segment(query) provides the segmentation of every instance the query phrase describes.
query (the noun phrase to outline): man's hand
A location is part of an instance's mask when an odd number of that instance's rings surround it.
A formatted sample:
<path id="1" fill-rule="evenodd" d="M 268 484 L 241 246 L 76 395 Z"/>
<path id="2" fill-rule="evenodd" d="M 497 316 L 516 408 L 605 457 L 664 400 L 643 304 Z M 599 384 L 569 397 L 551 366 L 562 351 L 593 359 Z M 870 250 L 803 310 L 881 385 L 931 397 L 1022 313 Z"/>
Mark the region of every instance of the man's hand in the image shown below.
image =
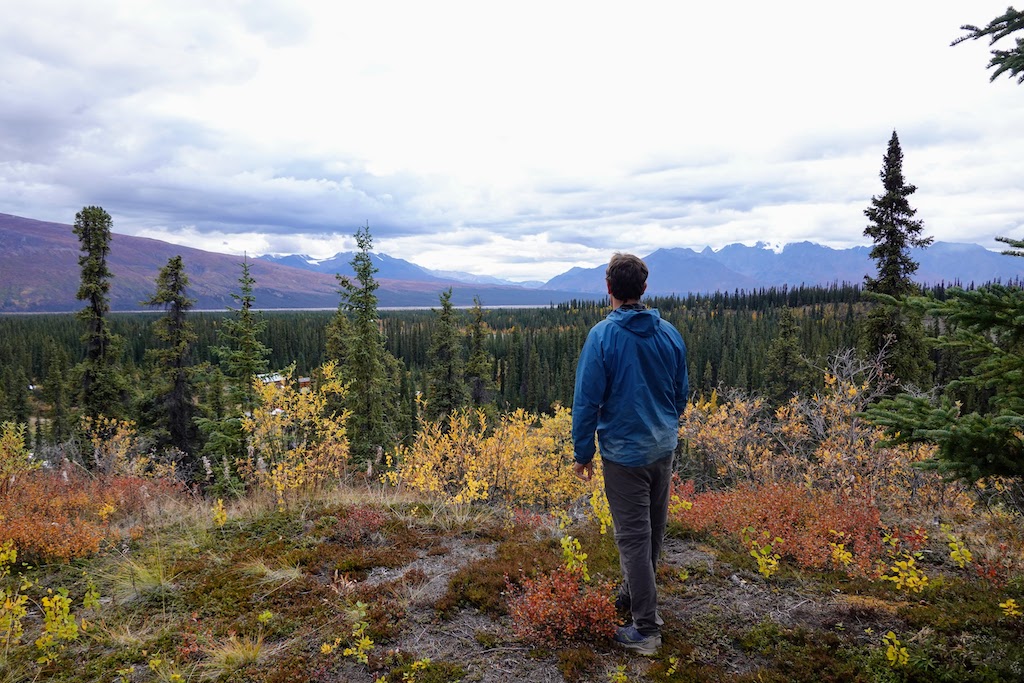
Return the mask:
<path id="1" fill-rule="evenodd" d="M 590 481 L 593 476 L 594 466 L 593 461 L 584 464 L 577 462 L 574 463 L 574 472 L 576 476 L 585 481 Z"/>

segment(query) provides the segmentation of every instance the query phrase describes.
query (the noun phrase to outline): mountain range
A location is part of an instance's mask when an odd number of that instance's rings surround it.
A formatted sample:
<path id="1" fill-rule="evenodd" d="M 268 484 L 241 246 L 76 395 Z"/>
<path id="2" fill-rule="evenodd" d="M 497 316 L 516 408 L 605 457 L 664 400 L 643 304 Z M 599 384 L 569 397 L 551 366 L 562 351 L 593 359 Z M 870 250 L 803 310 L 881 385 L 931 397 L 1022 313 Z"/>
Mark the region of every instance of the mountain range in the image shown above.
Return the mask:
<path id="1" fill-rule="evenodd" d="M 839 250 L 806 242 L 785 245 L 779 252 L 761 244 L 750 246 L 735 243 L 718 250 L 660 249 L 644 257 L 651 271 L 648 294 L 682 294 L 805 284 L 858 283 L 875 270 L 867 246 Z M 0 213 L 0 312 L 64 312 L 83 308 L 75 296 L 79 283 L 79 243 L 70 226 Z M 476 296 L 487 306 L 542 305 L 578 298 L 594 299 L 604 295 L 604 264 L 589 268 L 574 268 L 543 283 L 512 283 L 495 278 L 453 271 L 431 271 L 413 263 L 383 254 L 374 254 L 380 307 L 430 307 L 438 305 L 438 293 L 451 287 L 455 305 L 470 305 Z M 155 277 L 170 257 L 181 254 L 190 278 L 189 295 L 196 300 L 196 309 L 220 310 L 235 304 L 230 294 L 237 292 L 242 257 L 198 250 L 152 239 L 113 234 L 108 264 L 114 275 L 110 293 L 112 310 L 139 310 L 155 289 Z M 339 300 L 336 273 L 352 276 L 351 253 L 340 253 L 326 260 L 299 255 L 265 256 L 250 260 L 257 306 L 266 309 L 335 308 Z M 912 257 L 920 264 L 915 279 L 923 283 L 976 283 L 1024 279 L 1024 259 L 1004 256 L 975 244 L 936 243 L 926 250 L 914 250 Z"/>
<path id="2" fill-rule="evenodd" d="M 876 273 L 876 266 L 870 256 L 870 247 L 864 246 L 845 249 L 835 249 L 809 242 L 790 243 L 777 252 L 763 244 L 752 246 L 733 244 L 716 251 L 709 248 L 698 251 L 684 248 L 660 249 L 643 258 L 650 269 L 647 293 L 654 294 L 748 290 L 773 286 L 824 285 L 835 283 L 863 284 L 865 275 Z M 1024 278 L 1024 259 L 1006 256 L 976 244 L 935 242 L 926 249 L 911 249 L 911 258 L 919 264 L 913 279 L 921 284 L 980 284 L 993 281 L 1005 282 Z M 604 265 L 591 268 L 575 268 L 548 281 L 544 287 L 600 294 L 605 292 L 603 280 Z"/>

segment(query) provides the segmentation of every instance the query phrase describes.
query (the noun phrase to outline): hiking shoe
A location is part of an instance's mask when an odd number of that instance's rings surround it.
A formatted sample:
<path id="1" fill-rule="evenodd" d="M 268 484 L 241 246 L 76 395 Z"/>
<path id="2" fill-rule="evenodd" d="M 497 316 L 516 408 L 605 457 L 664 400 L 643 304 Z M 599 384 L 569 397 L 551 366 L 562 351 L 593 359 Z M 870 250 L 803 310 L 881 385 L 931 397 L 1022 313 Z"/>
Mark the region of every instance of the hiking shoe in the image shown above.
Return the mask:
<path id="1" fill-rule="evenodd" d="M 632 625 L 617 628 L 614 639 L 616 643 L 622 647 L 646 656 L 651 656 L 656 655 L 662 644 L 662 639 L 660 634 L 644 636 Z"/>

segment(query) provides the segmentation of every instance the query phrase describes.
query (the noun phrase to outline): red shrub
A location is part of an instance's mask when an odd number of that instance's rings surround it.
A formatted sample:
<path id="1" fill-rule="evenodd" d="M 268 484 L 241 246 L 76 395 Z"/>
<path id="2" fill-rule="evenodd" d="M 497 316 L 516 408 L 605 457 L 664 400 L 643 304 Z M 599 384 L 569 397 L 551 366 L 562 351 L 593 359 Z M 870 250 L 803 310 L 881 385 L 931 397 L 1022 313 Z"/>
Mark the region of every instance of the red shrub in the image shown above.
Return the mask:
<path id="1" fill-rule="evenodd" d="M 149 499 L 158 494 L 166 495 L 179 489 L 174 483 L 124 476 L 112 476 L 97 478 L 72 470 L 56 471 L 36 471 L 20 476 L 0 500 L 0 542 L 12 540 L 19 552 L 19 557 L 35 562 L 53 560 L 65 561 L 95 553 L 108 533 L 112 519 L 141 511 Z"/>
<path id="2" fill-rule="evenodd" d="M 332 538 L 343 545 L 354 546 L 364 543 L 374 534 L 381 531 L 389 518 L 380 510 L 363 506 L 353 506 L 346 509 L 343 515 L 339 515 L 339 519 L 331 531 Z"/>
<path id="3" fill-rule="evenodd" d="M 535 578 L 523 578 L 518 588 L 513 587 L 506 577 L 506 583 L 509 594 L 509 612 L 513 621 L 513 630 L 517 636 L 528 642 L 545 645 L 610 637 L 614 636 L 616 612 L 612 600 L 613 585 L 609 582 L 586 584 L 579 573 L 559 568 Z"/>
<path id="4" fill-rule="evenodd" d="M 91 483 L 90 488 L 99 499 L 115 507 L 114 518 L 141 513 L 145 508 L 156 499 L 180 495 L 184 490 L 182 483 L 167 479 L 155 479 L 124 475 L 112 475 L 103 477 L 86 479 Z"/>
<path id="5" fill-rule="evenodd" d="M 779 537 L 784 540 L 773 549 L 805 568 L 819 569 L 834 566 L 830 543 L 838 540 L 835 532 L 844 535 L 845 548 L 853 554 L 853 568 L 864 574 L 869 573 L 882 550 L 879 534 L 880 516 L 878 508 L 870 502 L 850 499 L 833 492 L 812 490 L 792 484 L 744 485 L 735 489 L 694 494 L 692 482 L 674 485 L 673 494 L 694 504 L 688 509 L 673 505 L 673 519 L 694 530 L 731 535 L 739 539 L 744 528 L 753 527 L 756 533 L 767 532 L 771 538 Z"/>

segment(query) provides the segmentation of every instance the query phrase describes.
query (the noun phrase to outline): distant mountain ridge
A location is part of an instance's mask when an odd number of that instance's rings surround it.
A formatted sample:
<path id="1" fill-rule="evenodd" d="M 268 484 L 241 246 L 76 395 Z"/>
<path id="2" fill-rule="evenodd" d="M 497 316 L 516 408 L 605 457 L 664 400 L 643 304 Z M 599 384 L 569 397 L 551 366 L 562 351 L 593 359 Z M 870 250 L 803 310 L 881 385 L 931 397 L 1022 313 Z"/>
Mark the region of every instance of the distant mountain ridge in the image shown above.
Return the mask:
<path id="1" fill-rule="evenodd" d="M 329 258 L 323 259 L 314 259 L 307 255 L 264 255 L 256 258 L 269 262 L 310 271 L 333 275 L 338 274 L 354 277 L 354 272 L 351 266 L 351 261 L 355 254 L 354 252 L 340 252 Z M 376 276 L 381 279 L 388 279 L 423 282 L 454 283 L 454 279 L 438 277 L 420 266 L 405 260 L 392 257 L 386 254 L 372 253 L 373 265 L 378 269 Z"/>
<path id="2" fill-rule="evenodd" d="M 861 284 L 865 275 L 876 271 L 867 247 L 835 249 L 809 242 L 789 244 L 777 251 L 762 245 L 731 244 L 717 251 L 665 247 L 643 257 L 651 269 L 648 294 L 684 294 L 799 285 L 827 285 L 835 282 Z M 0 312 L 64 312 L 83 308 L 75 296 L 79 283 L 79 245 L 70 225 L 45 222 L 0 213 Z M 539 287 L 507 284 L 497 278 L 452 271 L 433 271 L 387 254 L 373 254 L 379 285 L 378 300 L 381 307 L 437 307 L 439 293 L 451 286 L 455 305 L 470 305 L 476 296 L 487 306 L 518 305 L 546 305 L 576 298 L 594 299 L 605 296 L 604 263 L 590 268 L 573 268 Z M 191 283 L 189 295 L 197 300 L 196 308 L 217 310 L 236 305 L 230 294 L 237 292 L 241 257 L 203 251 L 151 239 L 114 234 L 109 264 L 114 276 L 110 293 L 112 310 L 139 310 L 155 289 L 155 277 L 171 256 L 182 255 Z M 251 271 L 256 281 L 256 305 L 260 308 L 335 308 L 340 300 L 335 273 L 351 275 L 352 253 L 341 253 L 325 260 L 299 255 L 273 256 L 251 259 Z M 1004 256 L 978 245 L 937 242 L 927 249 L 912 251 L 919 267 L 914 279 L 923 283 L 976 283 L 1024 279 L 1024 259 Z"/>
<path id="3" fill-rule="evenodd" d="M 660 249 L 643 258 L 652 272 L 648 283 L 648 294 L 696 293 L 773 287 L 841 283 L 862 284 L 865 276 L 876 272 L 875 264 L 869 255 L 870 246 L 836 249 L 809 242 L 790 243 L 777 252 L 761 244 L 753 246 L 733 244 L 716 251 L 709 248 L 700 251 L 684 248 Z M 975 244 L 937 242 L 925 249 L 913 249 L 910 256 L 920 265 L 912 278 L 921 284 L 954 283 L 967 284 L 1024 279 L 1024 259 L 1002 255 Z M 606 292 L 603 280 L 604 264 L 591 268 L 574 268 L 544 283 L 547 288 L 581 290 L 594 295 Z"/>

